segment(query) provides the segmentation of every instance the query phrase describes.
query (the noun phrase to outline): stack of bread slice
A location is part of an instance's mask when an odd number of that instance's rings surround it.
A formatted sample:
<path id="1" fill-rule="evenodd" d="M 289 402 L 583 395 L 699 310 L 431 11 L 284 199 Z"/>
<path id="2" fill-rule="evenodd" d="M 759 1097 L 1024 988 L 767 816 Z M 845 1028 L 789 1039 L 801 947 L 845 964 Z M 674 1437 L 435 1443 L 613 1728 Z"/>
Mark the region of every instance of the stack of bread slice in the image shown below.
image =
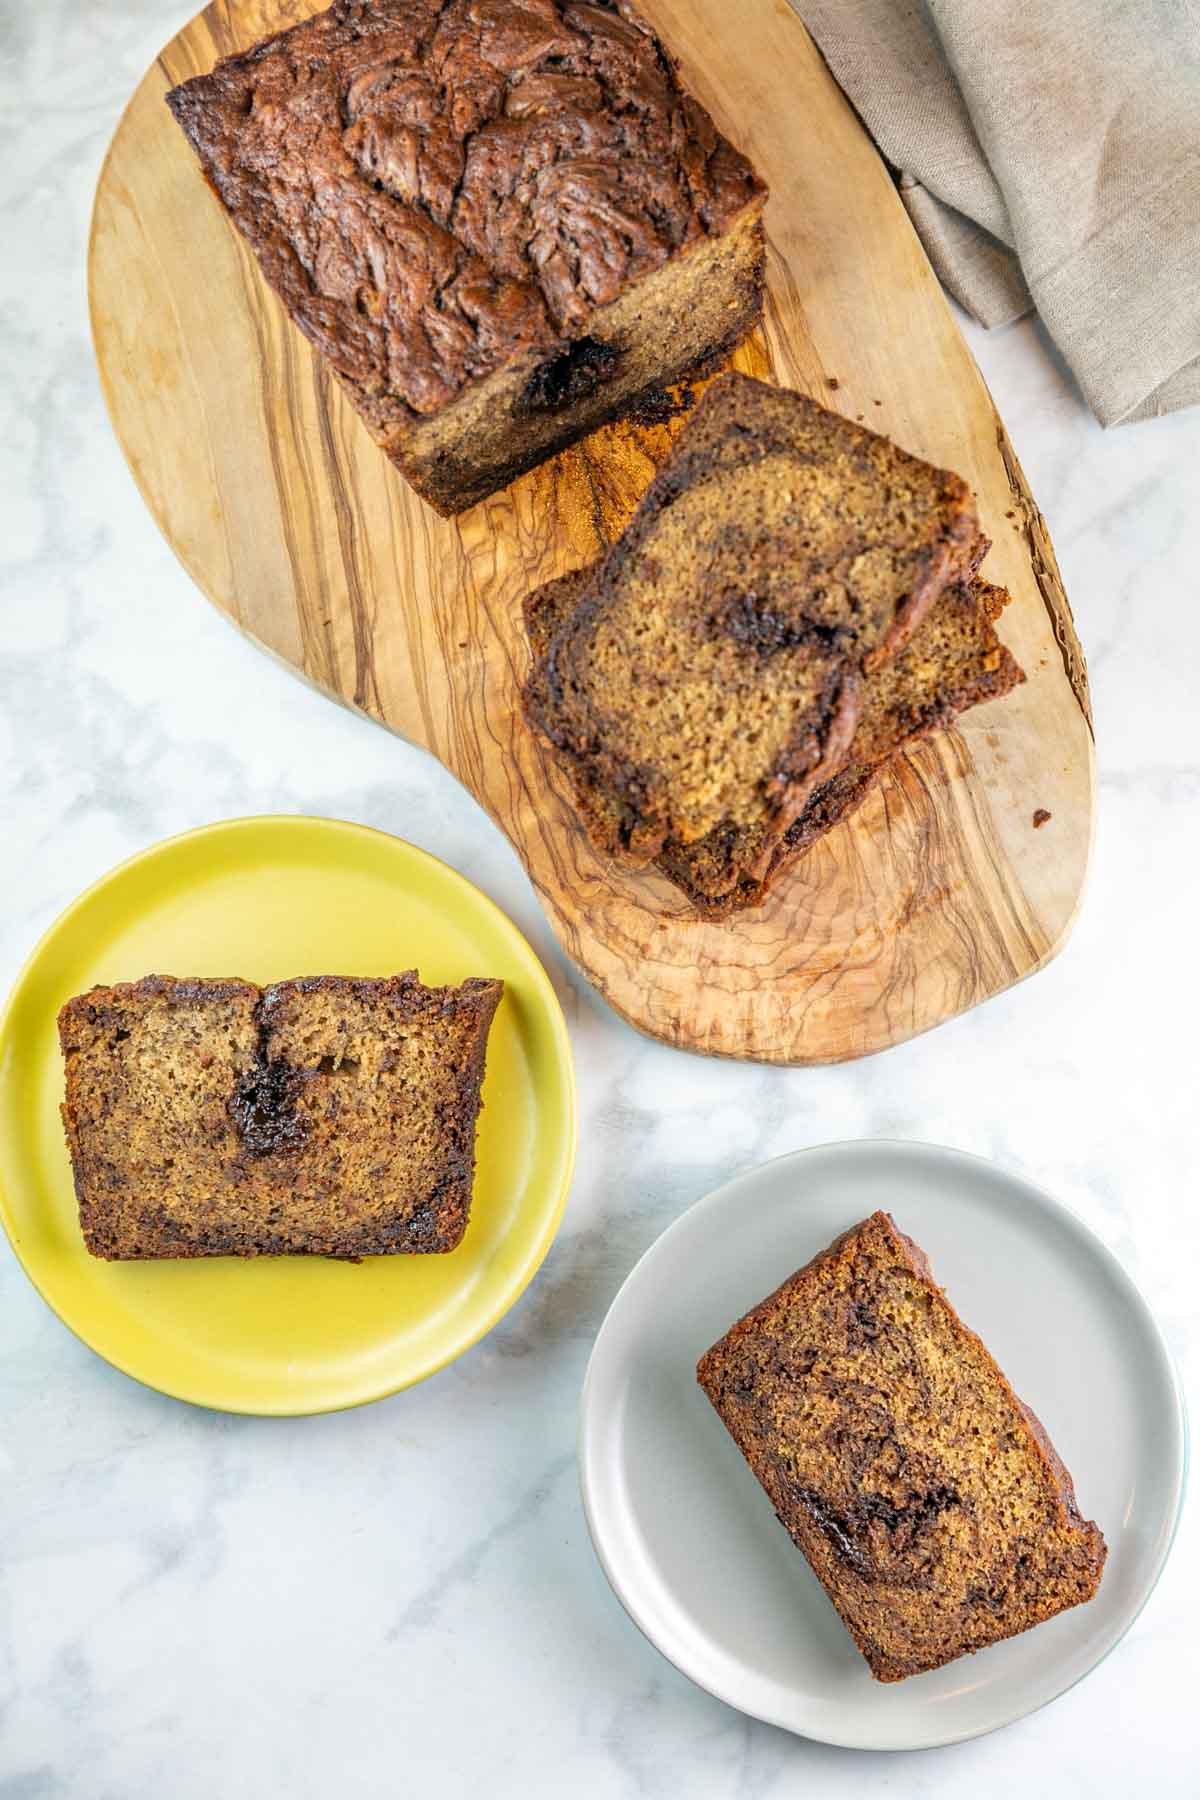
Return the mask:
<path id="1" fill-rule="evenodd" d="M 967 484 L 796 393 L 730 373 L 703 396 L 624 534 L 602 561 L 536 590 L 525 605 L 533 661 L 523 694 L 526 712 L 566 774 L 587 830 L 599 849 L 637 867 L 654 862 L 701 913 L 716 917 L 758 903 L 790 863 L 858 804 L 893 758 L 918 737 L 950 723 L 965 708 L 1008 692 L 1024 676 L 993 630 L 1008 595 L 977 577 L 986 546 Z"/>

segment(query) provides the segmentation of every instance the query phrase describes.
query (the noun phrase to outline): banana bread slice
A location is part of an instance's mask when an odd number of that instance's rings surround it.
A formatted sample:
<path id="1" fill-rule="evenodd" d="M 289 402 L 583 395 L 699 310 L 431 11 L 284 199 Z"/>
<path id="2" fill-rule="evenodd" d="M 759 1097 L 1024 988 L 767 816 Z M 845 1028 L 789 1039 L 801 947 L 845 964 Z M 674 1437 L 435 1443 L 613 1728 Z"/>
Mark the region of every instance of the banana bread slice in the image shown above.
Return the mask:
<path id="1" fill-rule="evenodd" d="M 700 401 L 629 525 L 550 644 L 539 679 L 525 694 L 533 724 L 634 822 L 625 835 L 634 860 L 650 860 L 670 837 L 687 846 L 723 824 L 757 834 L 750 875 L 764 875 L 776 846 L 813 791 L 844 762 L 857 720 L 861 673 L 902 648 L 944 586 L 971 570 L 981 532 L 967 485 L 795 393 L 731 373 L 716 380 Z"/>
<path id="2" fill-rule="evenodd" d="M 948 728 L 963 711 L 1005 695 L 1026 679 L 1021 667 L 995 634 L 994 621 L 1009 599 L 1007 591 L 977 578 L 947 587 L 898 657 L 877 666 L 865 679 L 858 724 L 845 765 L 816 788 L 775 851 L 763 877 L 750 875 L 756 847 L 734 832 L 721 829 L 698 845 L 683 847 L 668 843 L 658 859 L 659 866 L 705 916 L 716 917 L 761 904 L 771 886 L 813 843 L 857 809 L 898 754 L 932 731 Z"/>
<path id="3" fill-rule="evenodd" d="M 84 1239 L 91 1254 L 110 1259 L 313 1254 L 344 1258 L 453 1250 L 466 1230 L 472 1188 L 475 1134 L 488 1035 L 503 983 L 472 979 L 457 987 L 427 988 L 411 973 L 383 979 L 313 977 L 260 988 L 240 980 L 183 980 L 162 976 L 92 991 L 67 1001 L 58 1018 L 66 1069 L 65 1124 Z"/>
<path id="4" fill-rule="evenodd" d="M 521 697 L 527 719 L 536 724 L 553 716 L 553 706 L 546 679 L 547 657 L 556 633 L 564 627 L 596 576 L 599 565 L 594 564 L 549 581 L 525 597 L 523 621 L 532 658 Z M 622 861 L 641 864 L 649 859 L 641 851 L 640 821 L 633 808 L 593 780 L 581 758 L 574 755 L 569 748 L 553 746 L 553 760 L 567 774 L 575 805 L 592 841 L 600 849 Z"/>
<path id="5" fill-rule="evenodd" d="M 879 1211 L 840 1237 L 732 1328 L 699 1362 L 698 1379 L 798 1547 L 803 1551 L 877 1680 L 894 1681 L 932 1669 L 1036 1625 L 1094 1596 L 1107 1554 L 1102 1532 L 1079 1514 L 1071 1478 L 1034 1414 L 1015 1394 L 981 1340 L 963 1325 L 931 1275 L 928 1259 Z"/>
<path id="6" fill-rule="evenodd" d="M 444 515 L 461 511 L 604 421 L 636 408 L 664 386 L 720 360 L 761 317 L 764 184 L 682 84 L 672 55 L 628 0 L 337 0 L 333 7 L 177 86 L 166 97 L 208 180 L 295 324 L 326 359 L 379 444 L 421 495 Z"/>
<path id="7" fill-rule="evenodd" d="M 899 656 L 878 665 L 864 678 L 857 726 L 844 766 L 817 787 L 779 845 L 764 876 L 756 880 L 747 873 L 757 851 L 756 834 L 725 822 L 691 846 L 667 838 L 656 856 L 656 866 L 684 892 L 698 912 L 714 918 L 761 903 L 772 883 L 805 849 L 860 805 L 896 753 L 931 731 L 946 727 L 967 708 L 1005 694 L 1025 678 L 1018 664 L 998 638 L 992 625 L 1009 598 L 1005 590 L 976 578 L 946 587 Z M 594 566 L 563 576 L 535 591 L 526 601 L 525 620 L 533 660 L 527 686 L 535 707 L 544 707 L 543 672 L 550 643 L 579 603 L 594 576 Z M 607 851 L 624 849 L 637 826 L 636 817 L 613 796 L 590 783 L 581 761 L 559 750 L 556 755 L 569 777 L 576 806 L 594 842 Z"/>

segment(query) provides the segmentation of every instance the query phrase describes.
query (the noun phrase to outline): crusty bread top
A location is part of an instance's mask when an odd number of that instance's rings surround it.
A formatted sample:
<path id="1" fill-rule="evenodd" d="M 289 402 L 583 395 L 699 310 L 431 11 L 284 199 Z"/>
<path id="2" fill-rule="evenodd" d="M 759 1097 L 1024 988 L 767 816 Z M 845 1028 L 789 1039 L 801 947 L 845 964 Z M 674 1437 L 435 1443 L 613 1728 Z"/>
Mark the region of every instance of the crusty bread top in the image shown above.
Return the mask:
<path id="1" fill-rule="evenodd" d="M 534 360 L 585 334 L 592 313 L 696 243 L 721 234 L 741 210 L 762 202 L 764 185 L 680 82 L 674 59 L 629 0 L 599 7 L 554 0 L 337 0 L 329 9 L 173 88 L 166 98 L 211 183 L 297 325 L 334 366 L 377 434 L 446 408 L 469 385 L 528 353 Z"/>

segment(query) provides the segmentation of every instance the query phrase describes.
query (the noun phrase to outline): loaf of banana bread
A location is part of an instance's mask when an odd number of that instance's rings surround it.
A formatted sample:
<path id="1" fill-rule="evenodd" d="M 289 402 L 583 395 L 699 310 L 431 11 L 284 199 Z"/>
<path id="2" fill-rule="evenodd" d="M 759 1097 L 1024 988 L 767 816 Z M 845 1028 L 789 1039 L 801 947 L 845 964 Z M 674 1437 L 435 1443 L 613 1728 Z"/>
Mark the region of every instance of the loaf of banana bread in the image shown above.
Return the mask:
<path id="1" fill-rule="evenodd" d="M 91 991 L 66 1002 L 58 1018 L 66 1071 L 64 1118 L 84 1239 L 94 1256 L 116 1259 L 313 1254 L 344 1258 L 454 1250 L 466 1229 L 472 1189 L 475 1136 L 488 1034 L 503 988 L 498 980 L 468 980 L 458 987 L 426 988 L 413 972 L 385 979 L 318 977 L 280 982 L 263 989 L 241 980 L 182 980 L 161 976 Z"/>
<path id="2" fill-rule="evenodd" d="M 804 1553 L 877 1680 L 894 1681 L 932 1669 L 1027 1629 L 1094 1596 L 1107 1555 L 1103 1535 L 1077 1508 L 1072 1480 L 1034 1414 L 1016 1395 L 980 1339 L 964 1326 L 932 1277 L 928 1260 L 884 1212 L 877 1212 L 839 1238 L 733 1327 L 699 1362 L 698 1379 L 797 1546 Z"/>
<path id="3" fill-rule="evenodd" d="M 762 301 L 764 184 L 682 85 L 674 58 L 629 0 L 335 0 L 333 7 L 177 86 L 166 96 L 207 177 L 292 319 L 329 363 L 377 441 L 418 491 L 443 514 L 459 512 L 603 421 L 639 405 L 663 386 L 722 358 L 758 321 Z"/>

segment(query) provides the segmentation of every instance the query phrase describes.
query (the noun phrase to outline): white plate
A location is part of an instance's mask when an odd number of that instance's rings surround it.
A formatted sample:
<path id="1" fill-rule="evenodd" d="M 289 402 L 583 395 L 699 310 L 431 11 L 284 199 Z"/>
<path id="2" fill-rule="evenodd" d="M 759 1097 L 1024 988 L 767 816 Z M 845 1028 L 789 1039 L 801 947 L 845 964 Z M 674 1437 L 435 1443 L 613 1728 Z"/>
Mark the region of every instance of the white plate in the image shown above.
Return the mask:
<path id="1" fill-rule="evenodd" d="M 583 1389 L 579 1451 L 584 1506 L 597 1555 L 620 1601 L 649 1639 L 688 1677 L 741 1711 L 812 1738 L 855 1748 L 908 1749 L 961 1741 L 1014 1721 L 1061 1694 L 1094 1668 L 1136 1619 L 1167 1559 L 1182 1500 L 1187 1449 L 1182 1396 L 1169 1354 L 1150 1311 L 1110 1252 L 1076 1217 L 1035 1187 L 973 1155 L 913 1143 L 872 1141 L 803 1151 L 760 1167 L 700 1201 L 656 1241 L 623 1284 L 598 1335 Z M 1074 1478 L 1081 1510 L 1104 1531 L 1110 1554 L 1097 1597 L 1034 1630 L 930 1674 L 878 1685 L 695 1380 L 696 1360 L 732 1323 L 839 1233 L 879 1207 L 929 1253 L 935 1277 L 1044 1424 Z"/>

